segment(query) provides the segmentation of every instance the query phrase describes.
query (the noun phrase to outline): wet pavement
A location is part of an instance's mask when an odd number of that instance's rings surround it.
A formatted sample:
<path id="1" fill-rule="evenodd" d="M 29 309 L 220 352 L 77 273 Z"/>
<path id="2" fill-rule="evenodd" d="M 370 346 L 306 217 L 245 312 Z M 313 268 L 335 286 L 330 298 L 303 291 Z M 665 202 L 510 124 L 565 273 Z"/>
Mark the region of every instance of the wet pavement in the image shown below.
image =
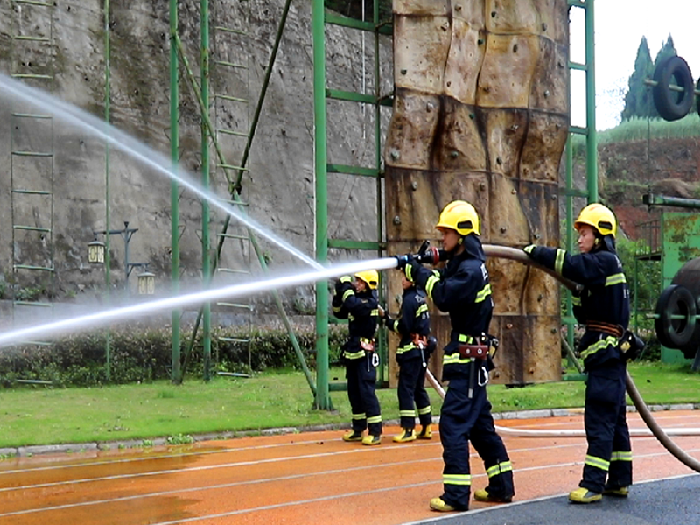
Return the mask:
<path id="1" fill-rule="evenodd" d="M 307 432 L 265 437 L 249 437 L 140 451 L 115 451 L 48 455 L 0 461 L 0 525 L 137 524 L 283 524 L 332 523 L 336 525 L 392 525 L 434 522 L 449 524 L 589 524 L 593 521 L 623 525 L 700 523 L 700 476 L 671 456 L 653 437 L 633 437 L 635 484 L 628 499 L 605 498 L 603 502 L 584 506 L 570 505 L 565 496 L 579 482 L 585 450 L 584 437 L 504 437 L 514 468 L 516 495 L 514 503 L 501 505 L 473 502 L 468 513 L 442 515 L 429 511 L 428 500 L 441 494 L 442 450 L 437 434 L 430 440 L 395 445 L 390 438 L 399 428 L 389 427 L 381 446 L 370 447 L 341 441 L 342 430 Z M 550 418 L 498 420 L 497 425 L 515 429 L 583 429 L 581 414 Z M 663 428 L 700 428 L 700 411 L 678 410 L 654 413 Z M 700 458 L 700 437 L 674 437 L 674 441 L 693 457 Z M 487 485 L 481 461 L 472 454 L 473 489 Z M 645 428 L 638 414 L 630 414 L 630 428 Z"/>

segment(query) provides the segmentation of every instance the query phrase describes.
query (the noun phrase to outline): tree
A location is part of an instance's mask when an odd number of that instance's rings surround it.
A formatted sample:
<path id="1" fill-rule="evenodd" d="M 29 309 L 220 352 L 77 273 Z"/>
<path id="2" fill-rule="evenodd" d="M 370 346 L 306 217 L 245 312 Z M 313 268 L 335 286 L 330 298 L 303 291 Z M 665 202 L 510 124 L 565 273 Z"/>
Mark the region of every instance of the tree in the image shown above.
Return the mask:
<path id="1" fill-rule="evenodd" d="M 629 120 L 633 117 L 657 117 L 658 115 L 654 106 L 652 92 L 650 88 L 644 84 L 644 80 L 653 77 L 654 71 L 654 64 L 652 61 L 646 37 L 642 37 L 637 53 L 635 61 L 634 70 L 628 81 L 628 88 L 625 98 L 625 105 L 621 114 L 621 119 L 623 122 Z M 673 44 L 669 36 L 672 47 Z"/>
<path id="2" fill-rule="evenodd" d="M 672 37 L 669 33 L 668 39 L 663 44 L 654 61 L 654 68 L 665 59 L 671 56 L 677 56 L 677 54 Z"/>

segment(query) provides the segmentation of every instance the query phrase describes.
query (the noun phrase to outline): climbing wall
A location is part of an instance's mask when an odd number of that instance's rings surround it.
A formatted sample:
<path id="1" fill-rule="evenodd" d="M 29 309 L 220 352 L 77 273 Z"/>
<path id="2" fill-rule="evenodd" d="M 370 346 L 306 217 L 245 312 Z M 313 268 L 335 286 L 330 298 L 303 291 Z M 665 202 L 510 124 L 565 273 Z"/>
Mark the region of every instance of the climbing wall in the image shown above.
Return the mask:
<path id="1" fill-rule="evenodd" d="M 440 209 L 454 199 L 471 201 L 482 218 L 482 242 L 520 248 L 532 242 L 552 246 L 559 245 L 557 174 L 569 127 L 568 2 L 564 0 L 393 0 L 396 101 L 385 147 L 387 236 L 390 254 L 414 252 L 425 238 L 437 246 L 440 237 L 435 227 Z M 520 384 L 560 379 L 559 287 L 552 278 L 518 263 L 492 258 L 488 262 L 496 308 L 490 331 L 502 341 L 492 379 L 499 383 Z M 443 344 L 449 339 L 450 319 L 433 308 L 433 331 Z M 392 276 L 388 295 L 390 310 L 395 310 L 401 294 L 400 279 Z M 442 354 L 433 357 L 431 369 L 440 375 Z M 395 382 L 395 369 L 389 376 Z"/>

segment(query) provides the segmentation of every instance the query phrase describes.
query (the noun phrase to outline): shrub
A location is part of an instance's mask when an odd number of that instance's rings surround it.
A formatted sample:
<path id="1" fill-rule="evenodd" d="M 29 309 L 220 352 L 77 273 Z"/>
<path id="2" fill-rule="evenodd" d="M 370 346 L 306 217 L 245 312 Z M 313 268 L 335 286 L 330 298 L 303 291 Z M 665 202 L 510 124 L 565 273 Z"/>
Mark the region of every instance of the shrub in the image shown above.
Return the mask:
<path id="1" fill-rule="evenodd" d="M 19 379 L 49 381 L 56 385 L 71 386 L 95 386 L 107 382 L 106 349 L 106 332 L 73 335 L 57 340 L 50 346 L 27 346 L 7 348 L 0 351 L 0 378 L 6 387 Z M 300 364 L 286 331 L 275 329 L 249 331 L 247 327 L 213 329 L 211 355 L 213 371 L 240 373 L 258 372 L 270 368 L 299 368 Z M 110 383 L 120 384 L 139 381 L 144 382 L 170 378 L 172 359 L 171 331 L 169 327 L 110 331 Z M 316 365 L 315 333 L 311 328 L 295 334 L 307 365 L 312 368 Z M 337 360 L 347 329 L 331 326 L 329 330 L 329 358 L 331 362 Z M 201 332 L 189 358 L 188 375 L 202 376 L 203 366 Z M 181 336 L 181 356 L 183 356 L 192 333 L 182 331 Z"/>

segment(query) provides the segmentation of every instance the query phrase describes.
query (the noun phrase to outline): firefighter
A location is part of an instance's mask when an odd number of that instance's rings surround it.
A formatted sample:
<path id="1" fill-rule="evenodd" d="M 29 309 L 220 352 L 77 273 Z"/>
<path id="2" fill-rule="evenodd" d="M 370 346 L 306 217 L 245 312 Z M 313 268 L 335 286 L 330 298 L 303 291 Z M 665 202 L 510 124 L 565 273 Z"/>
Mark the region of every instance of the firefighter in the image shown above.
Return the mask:
<path id="1" fill-rule="evenodd" d="M 449 384 L 440 415 L 439 431 L 443 449 L 444 468 L 443 475 L 444 493 L 439 497 L 431 499 L 430 506 L 435 512 L 468 511 L 471 482 L 469 459 L 469 440 L 484 462 L 488 480 L 487 487 L 474 492 L 474 498 L 479 501 L 510 502 L 514 496 L 514 490 L 512 466 L 503 442 L 496 432 L 486 389 L 489 361 L 478 352 L 483 348 L 494 307 L 488 275 L 485 264 L 486 258 L 481 245 L 479 217 L 473 206 L 465 201 L 457 200 L 447 205 L 440 215 L 437 228 L 441 233 L 443 248 L 439 259 L 448 261 L 444 269 L 431 271 L 423 267 L 414 256 L 399 256 L 397 267 L 402 268 L 407 278 L 425 292 L 439 310 L 449 313 L 451 324 L 451 337 L 444 349 L 443 377 Z"/>
<path id="2" fill-rule="evenodd" d="M 380 315 L 389 330 L 402 335 L 396 351 L 396 360 L 399 367 L 398 387 L 397 391 L 400 415 L 401 433 L 393 438 L 394 442 L 405 443 L 420 439 L 432 439 L 432 411 L 428 394 L 424 388 L 425 374 L 430 354 L 435 347 L 435 340 L 430 336 L 430 318 L 425 293 L 418 288 L 402 274 L 403 297 L 400 318 L 392 319 L 380 306 Z M 416 412 L 422 427 L 419 433 L 415 433 L 415 424 Z"/>
<path id="3" fill-rule="evenodd" d="M 584 286 L 584 292 L 574 299 L 574 314 L 578 322 L 585 325 L 585 332 L 578 346 L 587 374 L 585 394 L 585 425 L 587 448 L 582 478 L 577 489 L 569 493 L 570 502 L 585 503 L 600 501 L 603 494 L 625 498 L 632 481 L 632 453 L 626 417 L 626 353 L 621 349 L 620 340 L 626 332 L 629 315 L 629 293 L 622 267 L 615 250 L 616 220 L 612 211 L 601 204 L 591 204 L 583 208 L 574 224 L 578 236 L 579 255 L 570 255 L 561 249 L 527 246 L 524 250 L 533 260 Z"/>
<path id="4" fill-rule="evenodd" d="M 347 392 L 352 412 L 352 429 L 343 436 L 345 442 L 361 442 L 365 445 L 377 445 L 381 443 L 382 427 L 381 409 L 375 392 L 376 368 L 379 364 L 379 357 L 375 350 L 375 331 L 378 323 L 379 313 L 376 292 L 378 281 L 378 273 L 375 269 L 354 273 L 354 279 L 349 276 L 341 277 L 336 284 L 332 304 L 335 317 L 348 320 L 349 334 L 346 342 L 343 347 L 341 357 L 346 367 Z M 362 435 L 366 429 L 368 435 Z"/>

